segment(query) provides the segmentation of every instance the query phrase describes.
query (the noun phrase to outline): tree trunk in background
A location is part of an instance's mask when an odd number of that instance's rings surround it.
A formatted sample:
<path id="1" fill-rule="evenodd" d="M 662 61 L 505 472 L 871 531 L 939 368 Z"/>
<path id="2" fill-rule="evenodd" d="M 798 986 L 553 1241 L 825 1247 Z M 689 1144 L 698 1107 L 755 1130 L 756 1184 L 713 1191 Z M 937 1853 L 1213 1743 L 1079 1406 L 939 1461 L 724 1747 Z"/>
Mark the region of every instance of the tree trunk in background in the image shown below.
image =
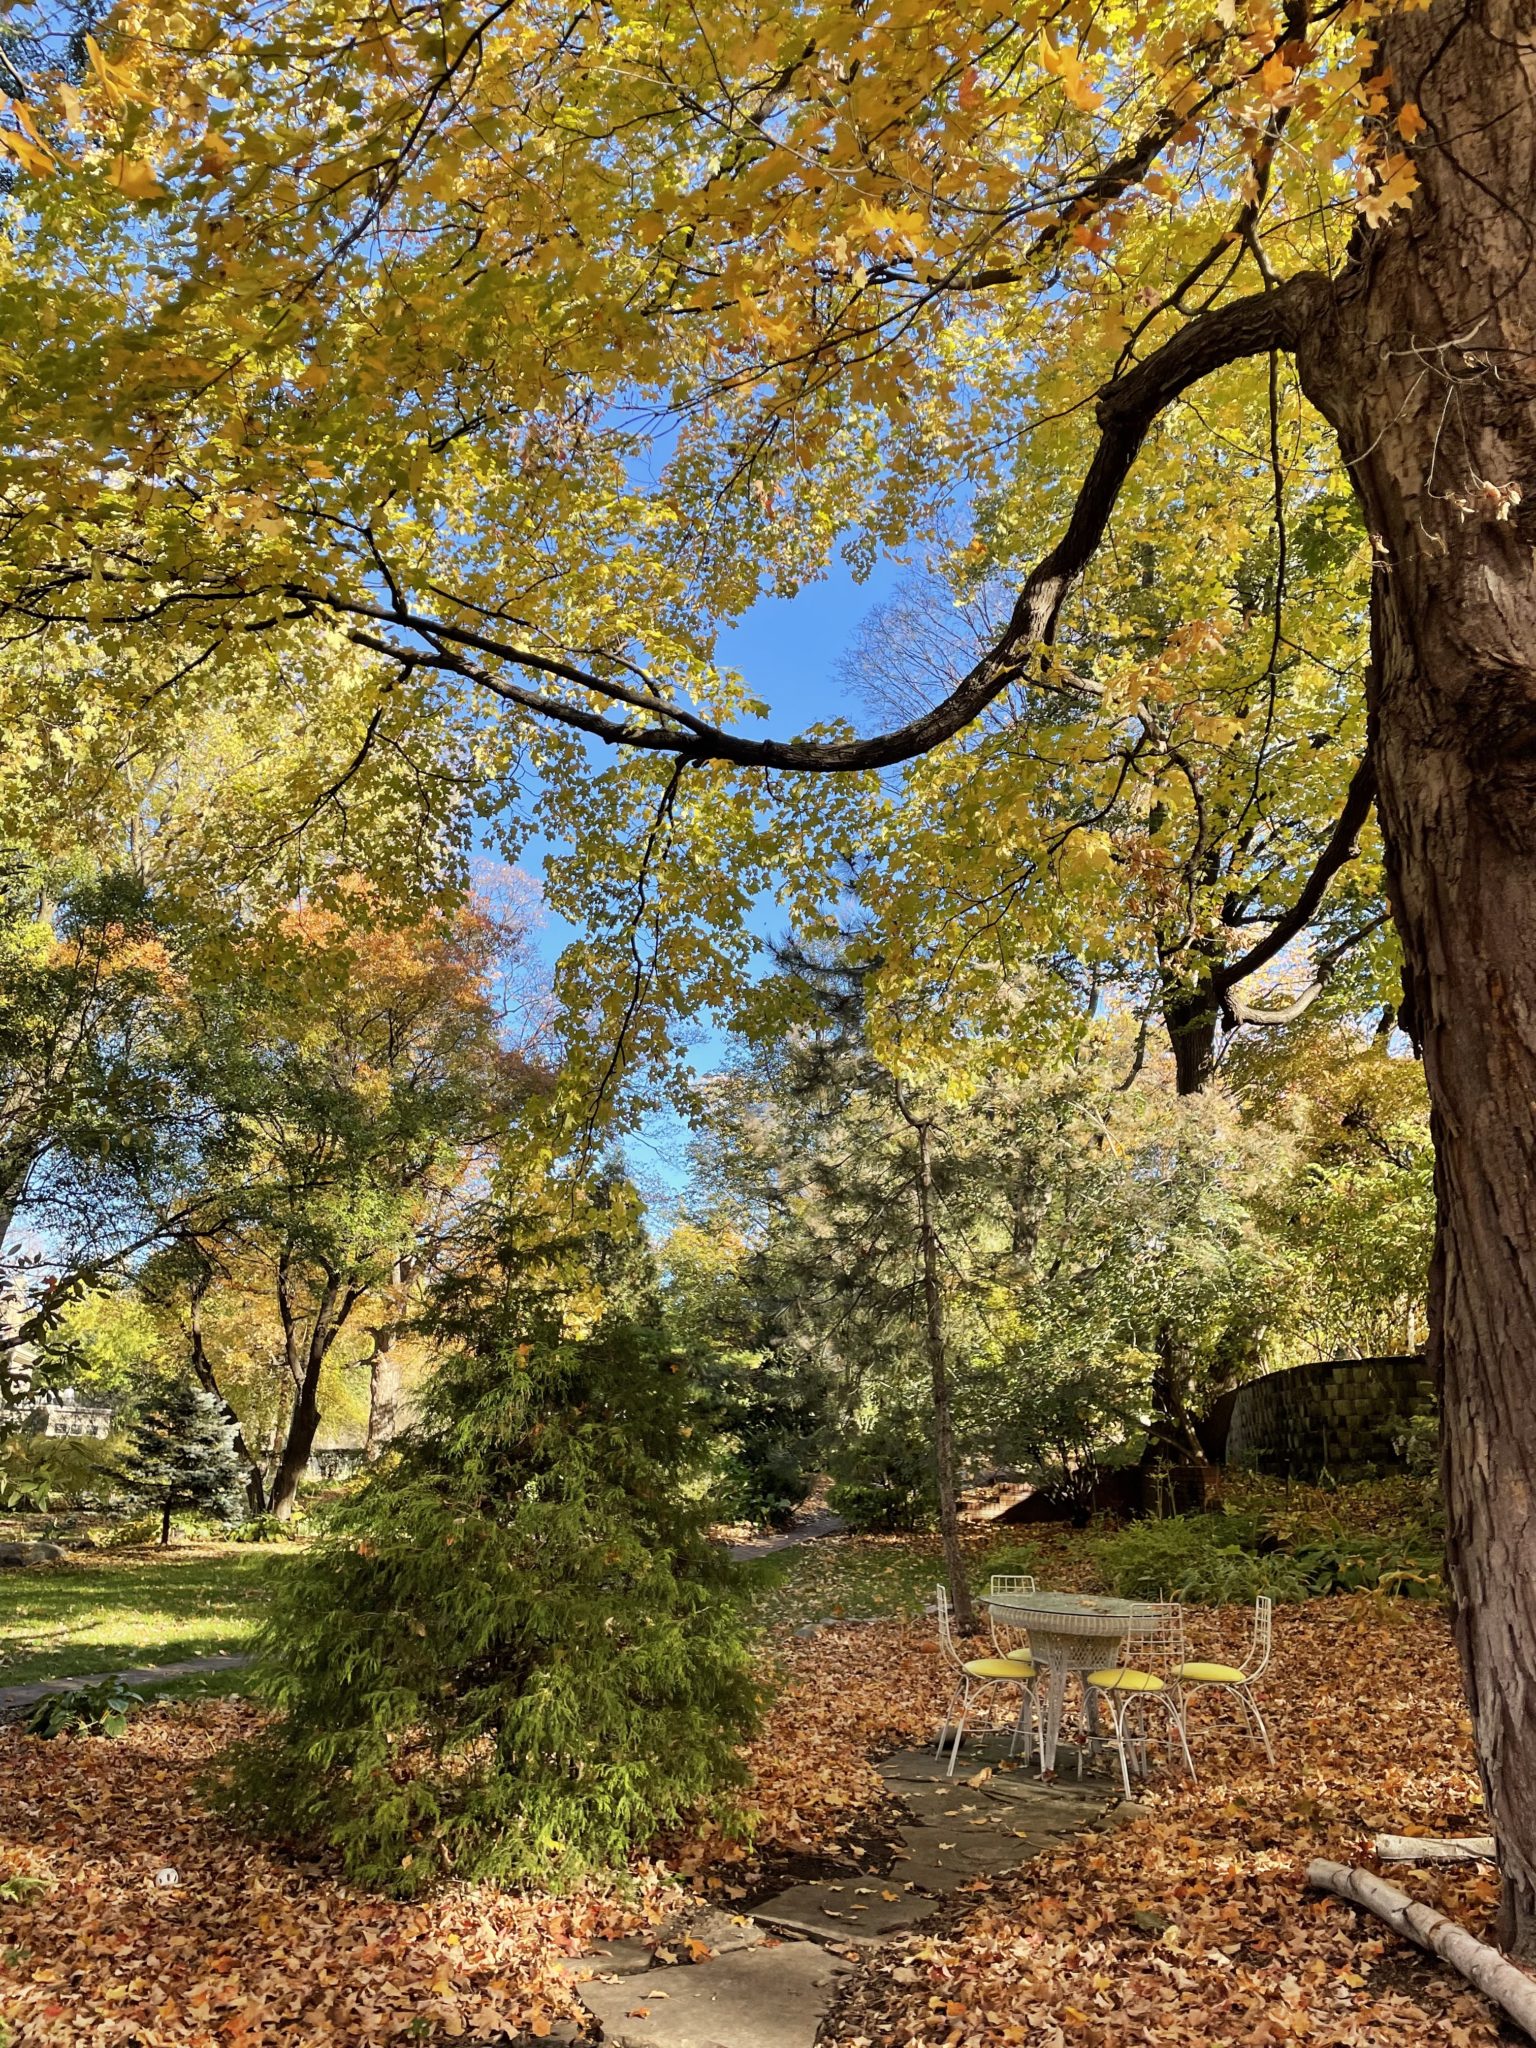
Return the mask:
<path id="1" fill-rule="evenodd" d="M 966 1635 L 974 1631 L 976 1624 L 959 1536 L 958 1499 L 948 1367 L 944 1331 L 938 1236 L 935 1224 L 931 1162 L 931 1125 L 917 1120 L 918 1173 L 916 1183 L 925 1321 L 925 1341 L 932 1391 L 939 1518 L 948 1585 L 957 1629 Z"/>
<path id="2" fill-rule="evenodd" d="M 287 1434 L 270 1492 L 270 1512 L 279 1519 L 289 1519 L 293 1513 L 298 1486 L 307 1471 L 320 1426 L 319 1383 L 326 1358 L 357 1300 L 357 1289 L 342 1290 L 339 1280 L 328 1281 L 314 1314 L 297 1381 L 296 1395 Z M 284 1284 L 279 1293 L 286 1337 L 292 1356 L 297 1357 L 296 1334 L 297 1326 Z"/>
<path id="3" fill-rule="evenodd" d="M 1191 1376 L 1189 1362 L 1175 1326 L 1165 1322 L 1158 1329 L 1156 1340 L 1157 1363 L 1151 1379 L 1151 1415 L 1143 1464 L 1203 1462 L 1205 1456 L 1187 1404 L 1186 1392 Z"/>
<path id="4" fill-rule="evenodd" d="M 222 1417 L 231 1430 L 231 1447 L 247 1467 L 246 1490 L 248 1509 L 253 1516 L 263 1513 L 266 1506 L 265 1487 L 261 1463 L 246 1443 L 238 1416 L 218 1386 L 215 1372 L 206 1350 L 201 1324 L 201 1305 L 213 1277 L 210 1269 L 191 1288 L 189 1298 L 189 1337 L 190 1359 L 195 1376 L 205 1391 L 217 1403 Z"/>
<path id="5" fill-rule="evenodd" d="M 1365 511 L 1376 562 L 1369 703 L 1389 885 L 1433 1107 L 1439 1222 L 1432 1276 L 1430 1353 L 1442 1388 L 1449 1561 L 1458 1637 L 1504 1886 L 1500 1939 L 1520 1957 L 1536 1960 L 1536 1303 L 1536 244 L 1536 4 L 1531 0 L 1440 1 L 1425 12 L 1389 12 L 1374 27 L 1395 107 L 1414 101 L 1430 126 L 1414 158 L 1423 184 L 1409 211 L 1362 240 L 1358 259 L 1296 343 L 1305 388 L 1337 431 Z"/>
<path id="6" fill-rule="evenodd" d="M 286 1437 L 271 1488 L 269 1510 L 277 1519 L 288 1520 L 293 1513 L 298 1486 L 307 1471 L 321 1419 L 317 1395 L 319 1372 L 318 1365 L 312 1377 L 307 1373 L 295 1400 Z"/>
<path id="7" fill-rule="evenodd" d="M 364 1451 L 365 1461 L 375 1463 L 398 1431 L 401 1396 L 400 1373 L 394 1358 L 394 1349 L 403 1318 L 396 1316 L 377 1330 L 370 1366 L 369 1409 Z M 390 1285 L 398 1298 L 409 1285 L 415 1266 L 414 1257 L 396 1261 Z"/>
<path id="8" fill-rule="evenodd" d="M 1171 995 L 1164 999 L 1163 1016 L 1174 1058 L 1176 1091 L 1181 1097 L 1203 1092 L 1216 1074 L 1219 1014 L 1216 998 L 1206 989 L 1186 995 Z"/>

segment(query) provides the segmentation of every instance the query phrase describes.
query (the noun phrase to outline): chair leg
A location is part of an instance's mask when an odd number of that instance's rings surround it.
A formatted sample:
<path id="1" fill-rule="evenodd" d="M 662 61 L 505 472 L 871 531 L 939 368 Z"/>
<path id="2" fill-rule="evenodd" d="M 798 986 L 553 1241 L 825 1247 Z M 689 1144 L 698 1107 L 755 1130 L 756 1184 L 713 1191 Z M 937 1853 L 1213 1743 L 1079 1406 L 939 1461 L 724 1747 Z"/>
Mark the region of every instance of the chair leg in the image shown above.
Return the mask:
<path id="1" fill-rule="evenodd" d="M 1177 1733 L 1185 1765 L 1192 1783 L 1198 1783 L 1197 1776 L 1188 1743 L 1182 1708 L 1176 1710 L 1173 1703 L 1164 1701 L 1172 1727 Z"/>
<path id="2" fill-rule="evenodd" d="M 1025 1686 L 1021 1688 L 1022 1695 L 1018 1713 L 1015 1720 L 1008 1753 L 1011 1759 L 1016 1753 L 1020 1732 L 1027 1730 L 1025 1760 L 1027 1765 L 1034 1748 L 1034 1695 L 1031 1687 Z"/>
<path id="3" fill-rule="evenodd" d="M 1110 1703 L 1110 1715 L 1116 1738 L 1124 1795 L 1128 1802 L 1132 1797 L 1127 1749 L 1128 1740 L 1126 1718 L 1129 1702 Z"/>
<path id="4" fill-rule="evenodd" d="M 1241 1689 L 1234 1688 L 1245 1716 L 1251 1723 L 1265 1752 L 1269 1764 L 1273 1767 L 1275 1760 L 1273 1749 L 1263 1718 L 1256 1701 L 1245 1687 Z"/>
<path id="5" fill-rule="evenodd" d="M 959 1715 L 956 1721 L 947 1774 L 951 1778 L 955 1773 L 960 1745 L 968 1716 L 971 1697 L 969 1679 L 963 1689 Z"/>
<path id="6" fill-rule="evenodd" d="M 954 1694 L 941 1726 L 935 1747 L 935 1759 L 942 1756 L 948 1734 L 953 1721 L 956 1707 L 963 1699 L 964 1688 L 959 1686 Z"/>

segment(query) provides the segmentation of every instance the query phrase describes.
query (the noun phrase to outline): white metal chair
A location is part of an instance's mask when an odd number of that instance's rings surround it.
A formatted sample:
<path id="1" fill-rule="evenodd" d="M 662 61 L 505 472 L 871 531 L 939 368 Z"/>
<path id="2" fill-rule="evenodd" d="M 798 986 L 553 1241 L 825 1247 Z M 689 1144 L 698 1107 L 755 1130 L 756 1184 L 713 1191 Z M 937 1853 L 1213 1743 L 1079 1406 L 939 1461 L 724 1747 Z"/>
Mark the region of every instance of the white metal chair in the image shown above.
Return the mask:
<path id="1" fill-rule="evenodd" d="M 946 1740 L 953 1734 L 947 1775 L 953 1776 L 964 1729 L 974 1701 L 1000 1686 L 1019 1686 L 1025 1694 L 1016 1718 L 1010 1754 L 1016 1746 L 1021 1728 L 1027 1727 L 1032 1748 L 1036 1704 L 1036 1666 L 1026 1658 L 1003 1656 L 965 1659 L 954 1639 L 951 1606 L 946 1588 L 938 1586 L 935 1603 L 941 1654 L 956 1674 L 956 1692 L 936 1744 L 935 1756 L 942 1756 Z"/>
<path id="2" fill-rule="evenodd" d="M 1176 1736 L 1192 1781 L 1196 1776 L 1187 1741 L 1184 1704 L 1178 1673 L 1186 1661 L 1182 1606 L 1162 1602 L 1155 1607 L 1156 1625 L 1151 1632 L 1127 1639 L 1124 1654 L 1134 1654 L 1139 1661 L 1089 1672 L 1083 1680 L 1090 1711 L 1096 1706 L 1108 1715 L 1113 1734 L 1098 1739 L 1117 1749 L 1126 1799 L 1131 1798 L 1130 1757 L 1134 1751 L 1140 1776 L 1146 1773 L 1146 1732 L 1148 1709 L 1156 1706 L 1168 1718 L 1170 1742 Z"/>
<path id="3" fill-rule="evenodd" d="M 1016 1639 L 1018 1631 L 1000 1627 L 996 1614 L 989 1608 L 988 1612 L 989 1628 L 994 1648 L 998 1656 L 1020 1658 L 1024 1661 L 1034 1661 L 1026 1643 L 1021 1646 Z M 1010 1593 L 1035 1593 L 1038 1589 L 1034 1575 L 995 1573 L 989 1579 L 989 1597 L 1005 1596 Z"/>
<path id="4" fill-rule="evenodd" d="M 1239 1666 L 1203 1661 L 1180 1661 L 1175 1674 L 1181 1688 L 1208 1687 L 1224 1692 L 1236 1701 L 1251 1732 L 1255 1734 L 1272 1766 L 1275 1760 L 1272 1744 L 1252 1689 L 1268 1667 L 1272 1651 L 1272 1597 L 1260 1594 L 1255 1601 L 1248 1644 Z"/>

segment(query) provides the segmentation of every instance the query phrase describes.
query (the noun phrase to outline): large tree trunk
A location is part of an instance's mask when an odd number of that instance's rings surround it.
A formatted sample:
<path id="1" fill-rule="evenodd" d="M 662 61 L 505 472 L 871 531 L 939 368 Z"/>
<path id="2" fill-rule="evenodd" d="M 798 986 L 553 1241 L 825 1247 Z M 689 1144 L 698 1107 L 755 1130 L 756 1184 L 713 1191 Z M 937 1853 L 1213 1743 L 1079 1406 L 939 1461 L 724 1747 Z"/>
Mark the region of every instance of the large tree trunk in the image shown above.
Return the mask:
<path id="1" fill-rule="evenodd" d="M 325 1359 L 357 1301 L 359 1289 L 343 1289 L 339 1280 L 331 1278 L 322 1291 L 302 1354 L 290 1424 L 270 1491 L 269 1510 L 277 1519 L 288 1520 L 294 1511 L 298 1487 L 307 1470 L 321 1422 L 319 1387 Z M 297 1361 L 301 1348 L 297 1342 L 298 1325 L 288 1290 L 287 1266 L 280 1268 L 279 1302 L 290 1359 Z"/>
<path id="2" fill-rule="evenodd" d="M 1219 1014 L 1216 998 L 1206 989 L 1187 994 L 1171 995 L 1165 999 L 1163 1014 L 1174 1059 L 1176 1092 L 1183 1097 L 1203 1092 L 1214 1077 L 1217 1063 Z"/>
<path id="3" fill-rule="evenodd" d="M 1376 561 L 1369 706 L 1389 883 L 1432 1100 L 1440 1228 L 1431 1284 L 1431 1349 L 1444 1397 L 1444 1473 L 1457 1630 L 1504 1885 L 1501 1940 L 1523 1958 L 1536 1957 L 1536 1292 L 1536 373 L 1536 0 L 1439 0 L 1425 12 L 1388 12 L 1375 25 L 1395 107 L 1414 101 L 1430 125 L 1415 157 L 1423 187 L 1409 211 L 1363 239 L 1331 310 L 1296 337 L 1304 385 L 1337 430 L 1364 508 Z"/>
<path id="4" fill-rule="evenodd" d="M 321 1420 L 318 1394 L 319 1366 L 312 1375 L 307 1373 L 296 1396 L 285 1441 L 270 1491 L 269 1511 L 280 1520 L 292 1518 L 298 1487 L 307 1470 Z"/>
<path id="5" fill-rule="evenodd" d="M 917 1198 L 925 1321 L 925 1341 L 932 1391 L 939 1519 L 948 1586 L 957 1628 L 963 1635 L 973 1632 L 976 1626 L 959 1533 L 958 1494 L 950 1392 L 931 1161 L 931 1125 L 925 1121 L 915 1122 L 918 1149 Z"/>

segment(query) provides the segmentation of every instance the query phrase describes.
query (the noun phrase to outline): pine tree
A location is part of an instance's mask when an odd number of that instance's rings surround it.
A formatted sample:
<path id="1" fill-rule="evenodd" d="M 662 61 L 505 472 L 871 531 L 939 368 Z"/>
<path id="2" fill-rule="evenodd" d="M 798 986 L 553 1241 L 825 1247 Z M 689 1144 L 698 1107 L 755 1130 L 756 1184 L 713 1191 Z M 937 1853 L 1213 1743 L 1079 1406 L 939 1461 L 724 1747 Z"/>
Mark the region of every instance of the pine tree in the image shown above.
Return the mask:
<path id="1" fill-rule="evenodd" d="M 708 1540 L 699 1503 L 687 1495 L 689 1386 L 659 1329 L 614 1313 L 574 1342 L 547 1311 L 535 1319 L 505 1287 L 474 1306 L 464 1347 L 435 1374 L 418 1427 L 278 1587 L 260 1647 L 255 1689 L 278 1711 L 271 1729 L 232 1760 L 228 1797 L 261 1828 L 338 1847 L 351 1878 L 410 1894 L 445 1876 L 550 1883 L 625 1856 L 701 1805 L 729 1822 L 728 1788 L 743 1777 L 738 1747 L 754 1721 L 759 1693 L 729 1559 Z"/>
<path id="2" fill-rule="evenodd" d="M 155 1394 L 144 1405 L 131 1434 L 130 1462 L 122 1478 L 129 1491 L 161 1509 L 161 1545 L 169 1544 L 172 1513 L 199 1508 L 226 1520 L 238 1513 L 246 1475 L 232 1447 L 230 1426 L 218 1403 L 191 1382 L 175 1382 Z"/>

